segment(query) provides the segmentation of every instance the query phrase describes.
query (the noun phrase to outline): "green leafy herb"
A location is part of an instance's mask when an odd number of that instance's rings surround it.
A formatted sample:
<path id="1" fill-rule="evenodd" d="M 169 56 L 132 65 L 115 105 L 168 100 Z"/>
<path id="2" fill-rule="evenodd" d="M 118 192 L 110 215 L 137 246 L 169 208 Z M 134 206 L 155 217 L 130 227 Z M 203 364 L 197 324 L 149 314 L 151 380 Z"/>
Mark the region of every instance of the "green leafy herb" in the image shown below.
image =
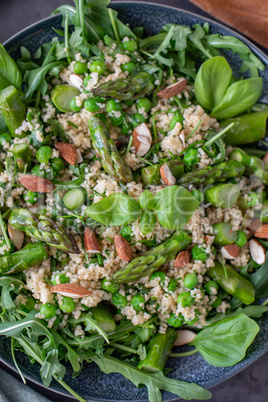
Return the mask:
<path id="1" fill-rule="evenodd" d="M 255 295 L 257 299 L 260 298 L 268 297 L 268 251 L 266 254 L 266 259 L 264 264 L 253 273 L 248 273 L 247 270 L 248 267 L 243 268 L 240 272 L 241 274 L 242 275 L 252 282 L 255 289 Z"/>
<path id="2" fill-rule="evenodd" d="M 0 90 L 4 89 L 4 88 L 9 86 L 12 85 L 18 89 L 19 90 L 21 89 L 22 79 L 21 73 L 20 72 L 16 64 L 9 54 L 7 52 L 4 47 L 0 44 Z"/>

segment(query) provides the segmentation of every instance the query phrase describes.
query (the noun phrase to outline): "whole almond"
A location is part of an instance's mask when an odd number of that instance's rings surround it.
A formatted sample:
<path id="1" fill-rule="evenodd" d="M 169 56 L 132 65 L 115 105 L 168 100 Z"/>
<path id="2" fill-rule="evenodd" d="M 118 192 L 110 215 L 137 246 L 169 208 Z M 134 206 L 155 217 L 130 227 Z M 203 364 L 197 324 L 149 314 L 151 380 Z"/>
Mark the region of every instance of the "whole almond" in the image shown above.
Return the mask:
<path id="1" fill-rule="evenodd" d="M 178 331 L 177 332 L 177 338 L 174 344 L 174 346 L 180 346 L 188 344 L 193 341 L 197 334 L 190 330 L 180 330 Z"/>
<path id="2" fill-rule="evenodd" d="M 260 238 L 267 239 L 268 237 L 268 224 L 261 224 L 254 233 L 254 236 L 258 238 Z"/>
<path id="3" fill-rule="evenodd" d="M 248 229 L 255 232 L 262 224 L 263 223 L 261 223 L 259 218 L 255 218 L 251 220 L 248 226 Z"/>
<path id="4" fill-rule="evenodd" d="M 7 227 L 8 231 L 9 237 L 12 242 L 17 249 L 20 250 L 22 247 L 24 240 L 24 232 L 20 230 L 16 229 L 11 226 L 9 222 L 8 223 Z"/>
<path id="5" fill-rule="evenodd" d="M 76 284 L 66 283 L 62 283 L 64 284 L 59 284 L 51 287 L 50 290 L 52 293 L 56 293 L 60 294 L 64 296 L 75 298 L 82 298 L 87 296 L 91 294 L 90 293 L 87 289 L 82 286 Z"/>
<path id="6" fill-rule="evenodd" d="M 90 228 L 86 227 L 84 234 L 84 242 L 85 250 L 86 252 L 95 253 L 100 253 L 100 248 L 99 250 L 98 242 L 94 233 Z"/>
<path id="7" fill-rule="evenodd" d="M 73 166 L 76 162 L 77 156 L 77 152 L 75 147 L 69 143 L 57 142 L 56 144 L 55 142 L 55 147 L 59 152 L 63 159 L 65 159 L 69 164 Z"/>
<path id="8" fill-rule="evenodd" d="M 189 264 L 190 258 L 190 254 L 188 250 L 184 250 L 186 251 L 181 251 L 178 255 L 175 261 L 174 266 L 176 268 L 180 268 L 184 267 L 188 262 Z"/>
<path id="9" fill-rule="evenodd" d="M 171 186 L 175 184 L 176 183 L 176 179 L 175 178 L 172 174 L 170 169 L 168 165 L 165 163 L 160 169 L 160 174 L 161 178 L 163 181 L 167 186 Z"/>
<path id="10" fill-rule="evenodd" d="M 44 193 L 51 192 L 55 189 L 55 185 L 47 179 L 34 175 L 27 174 L 20 178 L 19 181 L 23 187 L 24 186 L 27 189 L 33 192 L 37 192 Z"/>
<path id="11" fill-rule="evenodd" d="M 223 246 L 221 249 L 221 251 L 223 258 L 230 259 L 234 259 L 238 257 L 239 255 L 239 247 L 235 244 L 231 244 L 229 245 Z"/>
<path id="12" fill-rule="evenodd" d="M 205 243 L 208 245 L 212 245 L 214 243 L 215 237 L 215 236 L 206 235 L 205 238 Z"/>
<path id="13" fill-rule="evenodd" d="M 251 239 L 249 242 L 249 248 L 251 257 L 255 263 L 256 262 L 258 264 L 264 264 L 266 257 L 266 251 L 265 249 L 258 240 L 254 239 Z"/>
<path id="14" fill-rule="evenodd" d="M 180 79 L 180 80 L 173 84 L 169 86 L 157 93 L 158 96 L 162 98 L 168 98 L 173 97 L 178 94 L 182 92 L 185 88 L 187 84 L 187 79 L 183 78 Z"/>
<path id="15" fill-rule="evenodd" d="M 147 124 L 146 123 L 142 123 L 134 129 L 133 134 L 133 140 L 132 144 L 135 149 L 137 155 L 141 157 L 145 155 L 150 149 L 152 142 L 152 136 L 149 128 Z"/>
<path id="16" fill-rule="evenodd" d="M 131 248 L 129 244 L 126 239 L 125 239 L 120 235 L 116 235 L 114 239 L 114 242 L 119 258 L 125 261 L 129 261 L 132 259 L 133 255 Z"/>

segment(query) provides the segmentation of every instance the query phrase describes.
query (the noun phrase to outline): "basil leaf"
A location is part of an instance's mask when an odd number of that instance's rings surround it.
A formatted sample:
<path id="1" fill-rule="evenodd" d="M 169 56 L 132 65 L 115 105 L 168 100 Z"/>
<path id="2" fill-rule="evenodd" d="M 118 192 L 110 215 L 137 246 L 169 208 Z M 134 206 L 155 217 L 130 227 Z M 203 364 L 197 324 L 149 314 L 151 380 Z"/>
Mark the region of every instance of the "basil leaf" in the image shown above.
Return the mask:
<path id="1" fill-rule="evenodd" d="M 257 299 L 261 298 L 268 297 L 268 251 L 266 254 L 266 258 L 265 262 L 256 272 L 249 274 L 246 269 L 241 270 L 241 275 L 242 275 L 252 282 L 255 289 L 255 295 Z"/>
<path id="2" fill-rule="evenodd" d="M 260 328 L 256 322 L 244 314 L 240 314 L 233 317 L 226 318 L 207 327 L 200 331 L 190 345 L 195 345 L 198 350 L 207 362 L 218 367 L 226 367 L 234 365 L 243 359 L 250 344 L 252 343 Z"/>
<path id="3" fill-rule="evenodd" d="M 186 224 L 192 215 L 199 205 L 199 201 L 187 190 L 183 187 L 177 186 L 171 186 L 165 188 L 161 190 L 155 195 L 154 204 L 153 206 L 159 222 L 165 228 L 174 230 L 179 228 Z"/>
<path id="4" fill-rule="evenodd" d="M 94 361 L 105 374 L 113 373 L 117 373 L 121 374 L 128 379 L 138 387 L 142 384 L 146 386 L 148 390 L 148 398 L 150 402 L 161 402 L 162 399 L 160 390 L 164 390 L 179 396 L 184 399 L 191 399 L 206 400 L 211 398 L 211 393 L 198 385 L 193 383 L 188 383 L 168 378 L 162 372 L 152 373 L 141 370 L 131 365 L 110 356 L 105 355 L 101 358 L 94 356 L 90 356 L 90 360 Z"/>
<path id="5" fill-rule="evenodd" d="M 107 226 L 119 226 L 135 222 L 141 214 L 141 209 L 139 203 L 133 198 L 123 193 L 114 193 L 98 202 L 92 205 L 86 209 L 86 214 L 90 217 L 99 222 Z"/>
<path id="6" fill-rule="evenodd" d="M 152 232 L 153 232 L 154 229 L 156 224 L 156 217 L 154 212 L 150 211 L 146 211 L 142 213 L 141 218 L 139 223 L 140 229 L 143 235 L 146 235 Z"/>
<path id="7" fill-rule="evenodd" d="M 262 78 L 258 77 L 255 77 L 236 82 L 229 87 L 221 101 L 214 107 L 212 111 L 211 116 L 221 120 L 236 116 L 243 113 L 255 104 L 259 98 L 261 94 L 262 90 Z"/>
<path id="8" fill-rule="evenodd" d="M 139 202 L 142 209 L 146 210 L 147 209 L 151 209 L 153 208 L 154 198 L 153 194 L 148 190 L 145 190 L 141 195 L 139 198 Z"/>
<path id="9" fill-rule="evenodd" d="M 9 84 L 5 86 L 10 86 L 11 83 L 14 86 L 19 90 L 21 89 L 22 79 L 22 77 L 18 68 L 15 62 L 7 52 L 4 47 L 0 44 L 0 73 L 3 78 L 7 80 Z"/>
<path id="10" fill-rule="evenodd" d="M 221 56 L 217 56 L 204 62 L 201 66 L 197 74 L 194 85 L 195 93 L 196 98 L 198 103 L 204 108 L 211 110 L 220 102 L 230 84 L 232 77 L 232 70 L 225 58 Z"/>

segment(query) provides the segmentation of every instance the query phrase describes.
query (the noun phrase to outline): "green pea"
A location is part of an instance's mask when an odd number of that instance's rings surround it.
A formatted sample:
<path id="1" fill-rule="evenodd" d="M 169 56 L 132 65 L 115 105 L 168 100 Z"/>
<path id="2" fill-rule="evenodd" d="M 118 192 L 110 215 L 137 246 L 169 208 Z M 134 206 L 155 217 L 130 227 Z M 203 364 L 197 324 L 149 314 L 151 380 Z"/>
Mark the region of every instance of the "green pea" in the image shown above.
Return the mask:
<path id="1" fill-rule="evenodd" d="M 217 297 L 217 298 L 212 305 L 213 308 L 217 308 L 222 302 L 222 299 L 219 297 Z"/>
<path id="2" fill-rule="evenodd" d="M 78 97 L 75 97 L 71 99 L 70 104 L 70 109 L 75 112 L 79 112 L 82 108 L 82 104 L 81 106 L 77 106 L 76 102 L 76 98 Z"/>
<path id="3" fill-rule="evenodd" d="M 177 111 L 173 117 L 172 118 L 170 124 L 170 128 L 171 130 L 175 128 L 176 124 L 179 123 L 182 125 L 183 123 L 183 116 Z"/>
<path id="4" fill-rule="evenodd" d="M 248 207 L 252 207 L 256 205 L 259 201 L 259 197 L 257 193 L 253 192 L 249 192 L 248 194 L 249 200 L 247 200 L 247 205 Z"/>
<path id="5" fill-rule="evenodd" d="M 86 62 L 78 61 L 76 61 L 73 68 L 74 68 L 74 72 L 77 74 L 85 74 L 85 73 L 87 70 L 87 66 Z"/>
<path id="6" fill-rule="evenodd" d="M 26 303 L 22 303 L 22 302 L 18 304 L 18 308 L 22 310 L 23 311 L 29 312 L 30 311 L 34 309 L 35 307 L 36 301 L 33 297 L 29 296 L 28 295 Z"/>
<path id="7" fill-rule="evenodd" d="M 146 121 L 145 117 L 141 114 L 139 113 L 135 113 L 132 121 L 133 126 L 136 127 L 145 122 L 146 122 Z"/>
<path id="8" fill-rule="evenodd" d="M 151 109 L 152 105 L 151 101 L 148 98 L 144 97 L 137 100 L 137 107 L 138 109 L 143 108 L 144 108 L 145 112 L 148 113 Z"/>
<path id="9" fill-rule="evenodd" d="M 108 100 L 106 104 L 106 109 L 107 113 L 110 113 L 116 111 L 122 111 L 122 107 L 121 103 L 116 101 L 113 99 L 109 100 Z"/>
<path id="10" fill-rule="evenodd" d="M 64 169 L 65 168 L 64 163 L 64 161 L 60 158 L 52 158 L 50 162 L 50 165 L 54 172 L 55 171 L 56 173 Z"/>
<path id="11" fill-rule="evenodd" d="M 132 229 L 133 228 L 130 225 L 122 227 L 121 232 L 120 230 L 120 234 L 128 241 L 131 241 L 133 236 Z"/>
<path id="12" fill-rule="evenodd" d="M 170 292 L 174 292 L 176 290 L 177 284 L 177 280 L 173 278 L 170 278 L 169 284 L 168 287 L 168 291 Z"/>
<path id="13" fill-rule="evenodd" d="M 196 189 L 195 189 L 191 191 L 191 193 L 201 204 L 204 200 L 204 195 L 200 190 Z"/>
<path id="14" fill-rule="evenodd" d="M 76 304 L 72 298 L 71 297 L 63 296 L 62 303 L 63 304 L 59 304 L 59 308 L 65 313 L 70 313 L 76 308 Z"/>
<path id="15" fill-rule="evenodd" d="M 198 311 L 195 312 L 195 316 L 194 318 L 184 322 L 187 324 L 188 325 L 193 325 L 198 321 L 200 314 L 200 312 Z"/>
<path id="16" fill-rule="evenodd" d="M 94 73 L 98 73 L 99 75 L 103 75 L 104 71 L 105 73 L 106 67 L 105 62 L 104 62 L 100 60 L 94 60 L 91 64 L 89 70 L 90 68 L 90 72 Z"/>
<path id="17" fill-rule="evenodd" d="M 169 326 L 171 326 L 175 328 L 178 328 L 182 326 L 184 321 L 184 319 L 182 315 L 180 314 L 177 316 L 172 312 L 167 320 L 167 324 L 168 322 Z"/>
<path id="18" fill-rule="evenodd" d="M 245 231 L 239 230 L 237 233 L 237 239 L 235 243 L 237 246 L 242 247 L 247 243 L 247 237 L 245 233 L 243 232 Z"/>
<path id="19" fill-rule="evenodd" d="M 191 295 L 191 293 L 189 292 L 184 292 L 180 293 L 177 299 L 178 304 L 182 306 L 183 307 L 189 307 L 193 305 L 195 300 Z"/>
<path id="20" fill-rule="evenodd" d="M 94 98 L 90 98 L 86 99 L 86 100 L 84 104 L 85 109 L 90 112 L 96 112 L 100 110 L 100 106 L 97 104 L 100 103 L 100 99 L 97 97 L 92 97 Z"/>
<path id="21" fill-rule="evenodd" d="M 123 102 L 129 107 L 131 107 L 134 103 L 136 101 L 132 100 L 127 100 Z"/>
<path id="22" fill-rule="evenodd" d="M 191 148 L 185 153 L 183 157 L 183 161 L 187 164 L 191 166 L 196 165 L 199 161 L 199 153 L 197 149 L 193 148 Z"/>
<path id="23" fill-rule="evenodd" d="M 111 299 L 112 303 L 118 308 L 122 308 L 126 306 L 127 304 L 127 297 L 122 295 L 121 293 L 117 292 L 115 293 L 113 293 Z"/>
<path id="24" fill-rule="evenodd" d="M 30 202 L 28 203 L 34 204 L 36 203 L 38 198 L 38 194 L 37 192 L 33 192 L 29 190 L 28 190 L 26 194 L 23 195 L 23 198 L 25 202 Z"/>
<path id="25" fill-rule="evenodd" d="M 145 301 L 144 297 L 141 295 L 136 295 L 132 297 L 131 304 L 135 311 L 138 312 L 144 309 Z"/>
<path id="26" fill-rule="evenodd" d="M 128 71 L 129 73 L 130 74 L 131 74 L 135 67 L 135 63 L 130 61 L 122 65 L 121 66 L 122 71 Z"/>
<path id="27" fill-rule="evenodd" d="M 112 280 L 105 278 L 103 278 L 101 288 L 106 291 L 110 293 L 114 293 L 118 292 L 119 288 L 119 284 L 112 281 Z"/>
<path id="28" fill-rule="evenodd" d="M 37 159 L 39 163 L 43 163 L 48 164 L 49 161 L 52 155 L 52 148 L 49 146 L 43 146 L 37 150 L 36 155 L 36 159 Z"/>
<path id="29" fill-rule="evenodd" d="M 55 277 L 55 278 L 52 282 L 52 283 L 54 286 L 58 284 L 58 283 L 62 284 L 63 283 L 69 283 L 70 281 L 70 280 L 66 275 L 62 273 L 58 273 Z"/>
<path id="30" fill-rule="evenodd" d="M 55 317 L 56 313 L 58 309 L 59 308 L 55 305 L 51 303 L 46 303 L 40 306 L 40 314 L 44 315 L 45 317 L 45 319 L 50 319 L 54 317 Z"/>
<path id="31" fill-rule="evenodd" d="M 198 283 L 198 278 L 196 274 L 197 273 L 187 273 L 184 279 L 184 285 L 187 289 L 191 289 L 195 288 Z"/>
<path id="32" fill-rule="evenodd" d="M 40 165 L 36 165 L 32 168 L 31 173 L 34 175 L 45 178 L 45 179 L 52 180 L 55 178 L 55 174 L 53 170 L 50 165 L 49 171 L 48 171 L 41 169 L 40 170 Z"/>
<path id="33" fill-rule="evenodd" d="M 164 272 L 160 271 L 157 271 L 152 274 L 151 273 L 150 280 L 151 281 L 157 278 L 158 280 L 159 278 L 159 284 L 163 286 L 165 284 L 166 276 Z"/>
<path id="34" fill-rule="evenodd" d="M 81 189 L 77 188 L 69 190 L 63 197 L 63 202 L 66 208 L 67 208 L 70 210 L 76 210 L 80 209 L 85 202 L 85 198 L 84 191 Z"/>
<path id="35" fill-rule="evenodd" d="M 88 85 L 88 84 L 91 79 L 91 75 L 89 74 L 85 76 L 83 80 L 83 84 L 86 89 Z"/>
<path id="36" fill-rule="evenodd" d="M 107 120 L 106 116 L 102 113 L 99 113 L 94 116 L 97 117 L 105 124 L 106 124 Z"/>
<path id="37" fill-rule="evenodd" d="M 8 143 L 10 143 L 12 139 L 12 136 L 8 133 L 4 133 L 0 135 L 0 146 L 2 146 L 4 141 Z"/>
<path id="38" fill-rule="evenodd" d="M 208 257 L 208 255 L 204 249 L 205 248 L 200 247 L 196 245 L 192 248 L 191 252 L 193 260 L 198 261 L 200 261 L 205 262 Z"/>
<path id="39" fill-rule="evenodd" d="M 131 39 L 131 40 L 124 42 L 122 42 L 122 45 L 123 49 L 131 53 L 135 52 L 137 49 L 137 42 Z"/>
<path id="40" fill-rule="evenodd" d="M 213 293 L 212 292 L 212 288 L 215 288 L 218 292 L 219 287 L 218 283 L 212 280 L 211 280 L 207 282 L 205 286 L 206 292 L 209 294 Z"/>

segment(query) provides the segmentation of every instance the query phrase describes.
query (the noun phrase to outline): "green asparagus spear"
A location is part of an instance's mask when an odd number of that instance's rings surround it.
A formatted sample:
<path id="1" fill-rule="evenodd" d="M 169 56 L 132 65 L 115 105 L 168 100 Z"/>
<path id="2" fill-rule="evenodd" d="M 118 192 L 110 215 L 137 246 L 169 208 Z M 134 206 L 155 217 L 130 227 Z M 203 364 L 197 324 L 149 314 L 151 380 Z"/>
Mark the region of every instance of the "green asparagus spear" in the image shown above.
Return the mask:
<path id="1" fill-rule="evenodd" d="M 197 169 L 185 174 L 179 178 L 178 183 L 183 185 L 186 184 L 193 184 L 198 185 L 203 184 L 207 185 L 208 184 L 212 184 L 219 181 L 224 181 L 229 178 L 238 177 L 244 173 L 245 169 L 243 163 L 231 160 L 214 166 L 213 167 L 209 166 L 202 168 Z"/>
<path id="2" fill-rule="evenodd" d="M 26 246 L 20 250 L 14 253 L 0 257 L 0 275 L 17 273 L 32 267 L 32 266 L 40 264 L 49 257 L 45 249 L 45 244 L 37 242 L 35 243 L 31 243 Z"/>
<path id="3" fill-rule="evenodd" d="M 228 265 L 223 266 L 219 261 L 215 261 L 215 266 L 210 268 L 207 272 L 207 274 L 210 278 L 214 280 L 228 293 L 235 297 L 243 303 L 247 305 L 251 304 L 255 299 L 255 291 L 252 283 L 247 279 L 235 271 L 235 269 Z"/>
<path id="4" fill-rule="evenodd" d="M 20 172 L 24 172 L 26 166 L 29 166 L 31 162 L 32 157 L 32 153 L 30 148 L 27 143 L 22 143 L 20 144 L 14 144 L 13 147 L 12 151 L 17 163 L 18 168 Z"/>
<path id="5" fill-rule="evenodd" d="M 262 206 L 260 218 L 261 223 L 262 222 L 268 222 L 268 200 L 265 200 Z"/>
<path id="6" fill-rule="evenodd" d="M 148 348 L 147 356 L 144 360 L 140 361 L 137 367 L 146 371 L 152 372 L 156 372 L 163 371 L 170 352 L 171 352 L 173 345 L 177 338 L 177 334 L 176 330 L 172 328 L 168 328 L 165 334 L 158 333 L 153 337 L 149 343 Z"/>
<path id="7" fill-rule="evenodd" d="M 109 81 L 98 86 L 98 87 L 91 90 L 94 95 L 108 99 L 115 99 L 123 101 L 129 100 L 133 100 L 141 98 L 153 92 L 155 86 L 152 81 L 154 77 L 150 74 L 146 72 L 141 71 L 136 74 L 128 79 L 124 79 L 120 78 L 114 81 Z"/>
<path id="8" fill-rule="evenodd" d="M 29 236 L 35 239 L 46 243 L 51 246 L 64 251 L 77 254 L 79 253 L 78 247 L 72 235 L 66 230 L 64 226 L 59 223 L 54 222 L 53 220 L 46 216 L 42 215 L 37 216 L 32 213 L 24 208 L 15 208 L 11 213 L 9 220 L 10 225 L 15 228 L 25 232 Z"/>
<path id="9" fill-rule="evenodd" d="M 229 129 L 226 133 L 224 137 L 224 142 L 229 145 L 239 145 L 246 144 L 258 141 L 264 138 L 266 131 L 266 123 L 268 115 L 268 111 L 262 111 L 260 112 L 252 113 L 243 115 L 235 118 L 231 118 L 223 121 L 220 124 L 222 128 L 227 127 L 230 123 L 234 122 L 234 126 Z"/>
<path id="10" fill-rule="evenodd" d="M 91 135 L 92 145 L 97 155 L 97 156 L 101 158 L 102 165 L 106 172 L 110 175 L 116 180 L 125 184 L 133 180 L 132 172 L 129 166 L 124 162 L 122 158 L 118 152 L 113 140 L 109 138 L 109 133 L 107 128 L 103 122 L 97 117 L 92 117 L 89 121 L 90 137 Z"/>
<path id="11" fill-rule="evenodd" d="M 112 280 L 119 283 L 124 283 L 133 282 L 137 281 L 143 277 L 151 274 L 163 265 L 168 262 L 175 258 L 178 252 L 182 250 L 192 242 L 191 238 L 183 230 L 178 230 L 165 242 L 157 246 L 142 256 L 136 258 L 115 273 Z"/>
<path id="12" fill-rule="evenodd" d="M 229 208 L 233 206 L 237 201 L 240 194 L 240 190 L 239 190 L 238 186 L 235 185 L 230 183 L 224 183 L 208 188 L 205 192 L 205 196 L 206 202 L 211 203 L 212 203 L 213 206 L 225 208 Z"/>
<path id="13" fill-rule="evenodd" d="M 0 110 L 5 120 L 7 126 L 10 132 L 13 137 L 20 137 L 16 134 L 16 130 L 20 127 L 26 116 L 26 107 L 22 100 L 20 99 L 19 94 L 17 90 L 14 86 L 10 86 L 0 91 Z"/>
<path id="14" fill-rule="evenodd" d="M 251 156 L 248 154 L 243 150 L 239 148 L 235 148 L 231 153 L 230 155 L 230 159 L 238 162 L 244 164 L 246 170 L 246 174 L 250 175 L 253 174 L 257 177 L 266 185 L 268 184 L 268 170 L 265 169 L 265 163 L 261 159 L 256 156 Z"/>
<path id="15" fill-rule="evenodd" d="M 116 324 L 110 312 L 104 303 L 99 303 L 96 307 L 92 307 L 90 310 L 91 314 L 92 312 L 92 317 L 98 324 L 104 332 L 108 333 L 114 331 L 116 327 Z"/>
<path id="16" fill-rule="evenodd" d="M 155 164 L 157 165 L 153 165 L 147 166 L 141 169 L 141 179 L 144 185 L 146 186 L 153 185 L 157 185 L 161 184 L 161 180 L 160 169 L 162 165 L 163 164 Z M 171 171 L 172 175 L 176 178 L 178 178 L 182 176 L 184 172 L 184 167 L 183 163 L 177 160 L 172 160 L 168 162 L 167 163 L 167 164 Z"/>

